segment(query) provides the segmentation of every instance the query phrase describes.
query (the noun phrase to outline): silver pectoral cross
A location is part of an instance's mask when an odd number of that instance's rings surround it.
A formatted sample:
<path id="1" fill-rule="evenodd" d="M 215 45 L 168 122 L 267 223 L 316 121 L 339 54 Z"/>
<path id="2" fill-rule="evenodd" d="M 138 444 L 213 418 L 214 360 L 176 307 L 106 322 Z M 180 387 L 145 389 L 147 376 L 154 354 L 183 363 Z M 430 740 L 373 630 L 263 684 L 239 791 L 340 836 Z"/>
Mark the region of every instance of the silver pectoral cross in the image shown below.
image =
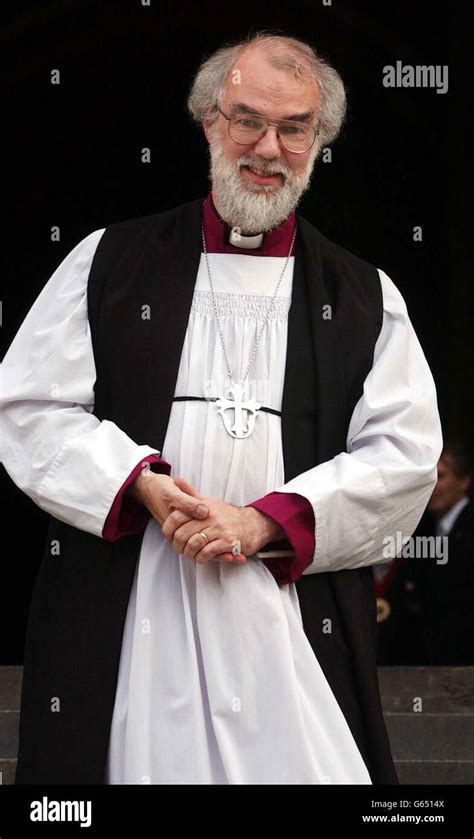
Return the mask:
<path id="1" fill-rule="evenodd" d="M 227 390 L 231 398 L 219 398 L 216 402 L 223 420 L 225 428 L 229 435 L 235 438 L 244 438 L 249 436 L 254 429 L 256 417 L 262 405 L 253 399 L 245 399 L 246 390 L 246 386 L 240 383 L 232 383 L 232 386 Z M 229 414 L 231 408 L 235 412 L 232 418 Z M 247 412 L 245 417 L 243 411 Z M 234 424 L 231 424 L 233 418 Z"/>

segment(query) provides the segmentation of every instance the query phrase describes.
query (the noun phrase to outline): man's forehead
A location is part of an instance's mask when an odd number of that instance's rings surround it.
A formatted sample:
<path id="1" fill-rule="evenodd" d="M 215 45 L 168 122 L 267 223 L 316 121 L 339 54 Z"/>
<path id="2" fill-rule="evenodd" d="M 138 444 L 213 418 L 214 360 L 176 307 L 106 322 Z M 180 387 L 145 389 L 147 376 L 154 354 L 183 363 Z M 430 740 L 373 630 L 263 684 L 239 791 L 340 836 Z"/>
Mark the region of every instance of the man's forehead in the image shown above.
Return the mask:
<path id="1" fill-rule="evenodd" d="M 290 89 L 287 91 L 281 87 L 273 90 L 254 84 L 235 84 L 231 83 L 226 85 L 223 104 L 234 110 L 238 109 L 245 112 L 259 114 L 284 119 L 300 120 L 304 121 L 310 119 L 319 112 L 319 98 L 317 86 L 311 87 L 305 85 L 305 91 L 301 87 L 296 91 Z"/>
<path id="2" fill-rule="evenodd" d="M 263 115 L 263 111 L 251 106 L 244 102 L 238 101 L 237 102 L 231 101 L 229 103 L 229 107 L 232 113 L 238 112 L 246 114 L 252 114 Z M 284 119 L 300 121 L 310 121 L 315 114 L 315 109 L 300 111 L 292 113 L 285 113 L 282 118 Z"/>

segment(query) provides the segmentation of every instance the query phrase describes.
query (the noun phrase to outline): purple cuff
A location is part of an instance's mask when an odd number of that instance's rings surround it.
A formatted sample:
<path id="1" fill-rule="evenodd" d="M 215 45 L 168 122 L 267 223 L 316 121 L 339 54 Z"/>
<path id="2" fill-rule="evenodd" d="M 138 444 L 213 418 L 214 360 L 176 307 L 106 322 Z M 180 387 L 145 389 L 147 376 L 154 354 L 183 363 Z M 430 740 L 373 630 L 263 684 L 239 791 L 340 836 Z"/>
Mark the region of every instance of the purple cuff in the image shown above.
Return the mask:
<path id="1" fill-rule="evenodd" d="M 150 516 L 149 510 L 130 494 L 125 494 L 127 489 L 140 473 L 147 462 L 152 472 L 171 474 L 171 465 L 156 455 L 148 455 L 139 462 L 127 478 L 117 494 L 106 519 L 101 536 L 107 541 L 114 542 L 125 536 L 140 534 L 144 529 Z"/>
<path id="2" fill-rule="evenodd" d="M 296 493 L 283 493 L 275 491 L 245 506 L 251 506 L 266 514 L 279 524 L 285 533 L 288 542 L 283 541 L 268 543 L 267 548 L 271 546 L 275 549 L 294 549 L 295 557 L 285 557 L 264 559 L 263 562 L 273 575 L 280 586 L 297 581 L 314 558 L 315 548 L 315 520 L 313 508 L 309 501 L 303 496 Z"/>

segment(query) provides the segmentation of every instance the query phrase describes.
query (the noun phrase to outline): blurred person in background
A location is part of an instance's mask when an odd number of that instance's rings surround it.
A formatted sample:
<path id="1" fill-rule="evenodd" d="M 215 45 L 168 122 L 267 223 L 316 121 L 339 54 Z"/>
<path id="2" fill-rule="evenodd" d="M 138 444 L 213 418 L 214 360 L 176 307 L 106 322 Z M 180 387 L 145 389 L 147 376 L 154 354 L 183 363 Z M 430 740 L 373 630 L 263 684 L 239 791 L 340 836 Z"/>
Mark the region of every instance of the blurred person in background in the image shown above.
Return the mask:
<path id="1" fill-rule="evenodd" d="M 446 537 L 444 556 L 442 562 L 433 557 L 397 557 L 392 561 L 374 568 L 378 611 L 378 664 L 397 665 L 474 665 L 474 507 L 470 494 L 472 483 L 472 455 L 466 444 L 459 440 L 445 441 L 438 465 L 438 479 L 424 514 L 413 537 Z"/>

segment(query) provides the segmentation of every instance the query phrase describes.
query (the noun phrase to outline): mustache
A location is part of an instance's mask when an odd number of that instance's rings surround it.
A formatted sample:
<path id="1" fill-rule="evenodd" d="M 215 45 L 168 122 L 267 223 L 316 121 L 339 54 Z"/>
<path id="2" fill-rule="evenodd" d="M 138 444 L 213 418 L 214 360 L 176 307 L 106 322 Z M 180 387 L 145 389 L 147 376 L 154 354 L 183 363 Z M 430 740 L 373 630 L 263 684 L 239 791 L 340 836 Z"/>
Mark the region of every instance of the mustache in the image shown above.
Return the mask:
<path id="1" fill-rule="evenodd" d="M 291 178 L 292 174 L 288 167 L 277 161 L 269 161 L 265 159 L 253 157 L 249 155 L 244 155 L 236 161 L 237 167 L 246 166 L 250 166 L 263 176 L 282 174 L 286 178 Z"/>

